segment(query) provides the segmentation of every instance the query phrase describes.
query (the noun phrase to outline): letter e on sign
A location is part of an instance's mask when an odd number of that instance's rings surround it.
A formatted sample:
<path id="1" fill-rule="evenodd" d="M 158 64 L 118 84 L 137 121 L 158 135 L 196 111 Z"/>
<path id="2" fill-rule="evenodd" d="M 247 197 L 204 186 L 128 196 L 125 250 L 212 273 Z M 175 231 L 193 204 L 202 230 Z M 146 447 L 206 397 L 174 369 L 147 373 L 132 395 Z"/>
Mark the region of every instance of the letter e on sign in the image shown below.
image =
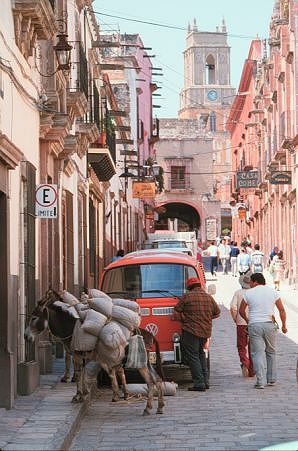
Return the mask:
<path id="1" fill-rule="evenodd" d="M 54 219 L 58 217 L 57 204 L 58 195 L 57 190 L 57 185 L 49 184 L 41 184 L 36 187 L 35 206 L 36 217 L 43 219 Z"/>

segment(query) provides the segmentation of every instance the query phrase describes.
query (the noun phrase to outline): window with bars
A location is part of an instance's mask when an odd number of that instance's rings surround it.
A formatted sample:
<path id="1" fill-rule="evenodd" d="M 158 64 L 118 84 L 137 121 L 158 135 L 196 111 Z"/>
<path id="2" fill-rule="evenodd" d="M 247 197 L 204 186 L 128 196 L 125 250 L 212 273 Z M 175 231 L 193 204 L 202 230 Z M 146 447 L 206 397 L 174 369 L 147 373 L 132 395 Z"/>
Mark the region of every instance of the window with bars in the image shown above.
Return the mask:
<path id="1" fill-rule="evenodd" d="M 170 183 L 171 189 L 185 189 L 187 188 L 186 179 L 186 167 L 184 166 L 171 166 L 171 179 Z"/>

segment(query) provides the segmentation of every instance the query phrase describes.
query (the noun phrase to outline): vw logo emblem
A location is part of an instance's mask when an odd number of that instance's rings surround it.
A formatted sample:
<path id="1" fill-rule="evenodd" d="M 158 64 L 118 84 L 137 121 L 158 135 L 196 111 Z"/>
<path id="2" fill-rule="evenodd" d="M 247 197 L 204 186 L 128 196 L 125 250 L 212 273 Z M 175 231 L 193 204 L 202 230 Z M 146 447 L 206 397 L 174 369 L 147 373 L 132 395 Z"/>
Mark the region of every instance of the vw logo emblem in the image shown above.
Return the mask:
<path id="1" fill-rule="evenodd" d="M 150 323 L 144 328 L 154 336 L 158 333 L 158 327 L 157 325 L 153 323 Z"/>

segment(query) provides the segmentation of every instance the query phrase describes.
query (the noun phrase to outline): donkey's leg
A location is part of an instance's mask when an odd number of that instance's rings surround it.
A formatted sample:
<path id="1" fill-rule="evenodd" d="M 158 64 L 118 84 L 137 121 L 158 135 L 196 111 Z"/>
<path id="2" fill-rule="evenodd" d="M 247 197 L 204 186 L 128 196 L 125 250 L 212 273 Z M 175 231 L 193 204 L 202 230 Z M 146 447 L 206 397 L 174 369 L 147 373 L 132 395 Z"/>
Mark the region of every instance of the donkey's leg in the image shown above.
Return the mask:
<path id="1" fill-rule="evenodd" d="M 67 351 L 65 349 L 65 370 L 64 374 L 61 379 L 61 382 L 68 382 L 69 378 L 70 378 L 70 374 L 71 358 L 71 354 Z"/>
<path id="2" fill-rule="evenodd" d="M 154 383 L 151 376 L 147 366 L 145 367 L 137 369 L 144 379 L 148 387 L 148 395 L 146 407 L 143 413 L 144 416 L 152 414 L 151 413 L 152 408 L 154 393 Z"/>
<path id="3" fill-rule="evenodd" d="M 158 407 L 156 413 L 159 414 L 163 414 L 163 409 L 165 405 L 164 400 L 164 396 L 163 381 L 160 379 L 158 379 L 156 383 L 156 385 L 158 396 Z"/>
<path id="4" fill-rule="evenodd" d="M 117 372 L 121 379 L 122 386 L 122 390 L 124 395 L 124 399 L 127 400 L 129 396 L 129 393 L 127 385 L 125 373 L 124 369 L 121 364 Z"/>
<path id="5" fill-rule="evenodd" d="M 116 374 L 116 370 L 117 369 L 113 368 L 109 371 L 109 376 L 111 380 L 112 388 L 113 393 L 112 402 L 116 402 L 119 401 L 119 387 Z"/>
<path id="6" fill-rule="evenodd" d="M 73 363 L 73 375 L 71 381 L 72 382 L 76 383 L 79 377 L 79 366 L 77 361 L 74 358 L 72 359 Z"/>
<path id="7" fill-rule="evenodd" d="M 75 396 L 73 397 L 72 402 L 76 403 L 83 402 L 84 399 L 83 394 L 83 362 L 81 358 L 75 354 L 74 355 L 74 360 L 76 361 L 79 366 L 79 371 L 77 383 L 77 392 Z"/>
<path id="8" fill-rule="evenodd" d="M 86 361 L 84 358 L 83 362 L 82 373 L 83 373 L 82 378 L 82 387 L 83 395 L 85 398 L 87 394 L 88 395 L 90 391 L 88 383 L 87 373 L 86 368 Z"/>

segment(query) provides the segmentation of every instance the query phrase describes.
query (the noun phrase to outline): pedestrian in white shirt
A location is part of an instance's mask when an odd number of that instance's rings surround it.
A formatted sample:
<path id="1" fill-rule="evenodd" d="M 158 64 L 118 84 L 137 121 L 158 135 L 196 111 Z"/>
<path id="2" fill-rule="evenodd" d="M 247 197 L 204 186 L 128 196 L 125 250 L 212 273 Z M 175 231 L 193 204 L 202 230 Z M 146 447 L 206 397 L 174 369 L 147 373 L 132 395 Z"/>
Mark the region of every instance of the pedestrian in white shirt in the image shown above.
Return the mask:
<path id="1" fill-rule="evenodd" d="M 241 286 L 241 289 L 238 289 L 234 294 L 230 306 L 230 312 L 233 319 L 236 325 L 237 331 L 237 347 L 241 365 L 242 371 L 242 375 L 245 377 L 252 377 L 255 375 L 252 362 L 250 351 L 250 345 L 248 337 L 248 329 L 247 322 L 243 319 L 239 313 L 239 309 L 245 292 L 250 288 L 250 283 L 251 271 L 239 277 L 239 282 Z"/>
<path id="2" fill-rule="evenodd" d="M 218 247 L 216 246 L 214 241 L 213 240 L 207 250 L 208 254 L 210 257 L 210 270 L 211 274 L 213 277 L 216 276 L 216 272 L 218 267 Z"/>
<path id="3" fill-rule="evenodd" d="M 252 273 L 250 283 L 251 289 L 246 291 L 243 295 L 243 299 L 240 306 L 239 312 L 242 317 L 248 324 L 248 329 L 253 365 L 257 378 L 255 388 L 263 390 L 265 385 L 272 386 L 276 384 L 276 339 L 278 326 L 275 320 L 274 313 L 275 305 L 279 311 L 280 318 L 282 323 L 282 332 L 287 334 L 286 319 L 286 313 L 283 305 L 278 293 L 273 289 L 265 285 L 265 279 L 262 273 Z M 248 318 L 245 312 L 248 305 Z"/>
<path id="4" fill-rule="evenodd" d="M 252 251 L 251 258 L 252 271 L 255 273 L 263 273 L 264 267 L 264 253 L 260 251 L 260 246 L 259 244 L 255 244 L 254 249 L 255 249 L 253 253 Z"/>
<path id="5" fill-rule="evenodd" d="M 231 248 L 227 243 L 226 245 L 226 240 L 222 238 L 221 242 L 218 247 L 219 257 L 220 258 L 223 270 L 223 274 L 228 274 L 228 266 L 230 258 Z"/>

